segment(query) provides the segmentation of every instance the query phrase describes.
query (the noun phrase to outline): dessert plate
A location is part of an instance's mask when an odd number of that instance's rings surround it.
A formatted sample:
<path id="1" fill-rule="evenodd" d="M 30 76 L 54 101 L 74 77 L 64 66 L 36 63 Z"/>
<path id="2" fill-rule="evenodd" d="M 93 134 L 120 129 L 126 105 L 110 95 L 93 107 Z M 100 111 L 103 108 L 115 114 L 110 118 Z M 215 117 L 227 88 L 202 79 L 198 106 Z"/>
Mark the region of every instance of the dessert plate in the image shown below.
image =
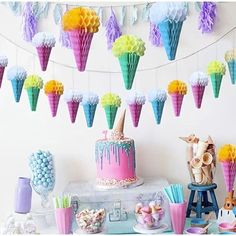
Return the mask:
<path id="1" fill-rule="evenodd" d="M 160 234 L 167 230 L 168 229 L 168 225 L 164 223 L 163 223 L 160 225 L 161 226 L 155 229 L 146 229 L 141 226 L 143 225 L 137 224 L 133 227 L 133 229 L 134 231 L 138 233 L 145 234 Z"/>

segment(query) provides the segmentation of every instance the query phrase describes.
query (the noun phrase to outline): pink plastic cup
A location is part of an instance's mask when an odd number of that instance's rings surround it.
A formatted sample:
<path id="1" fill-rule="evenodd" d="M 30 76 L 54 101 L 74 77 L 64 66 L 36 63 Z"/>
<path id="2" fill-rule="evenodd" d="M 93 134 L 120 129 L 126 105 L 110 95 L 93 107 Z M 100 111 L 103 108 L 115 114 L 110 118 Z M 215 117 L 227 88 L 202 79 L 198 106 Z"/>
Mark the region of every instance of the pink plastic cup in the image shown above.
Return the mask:
<path id="1" fill-rule="evenodd" d="M 72 220 L 72 207 L 68 207 L 70 208 L 59 208 L 55 209 L 55 216 L 57 228 L 60 234 L 71 234 Z"/>
<path id="2" fill-rule="evenodd" d="M 183 234 L 184 228 L 185 227 L 186 215 L 187 202 L 186 201 L 183 203 L 169 203 L 170 209 L 170 213 L 173 230 L 175 233 L 176 234 Z"/>

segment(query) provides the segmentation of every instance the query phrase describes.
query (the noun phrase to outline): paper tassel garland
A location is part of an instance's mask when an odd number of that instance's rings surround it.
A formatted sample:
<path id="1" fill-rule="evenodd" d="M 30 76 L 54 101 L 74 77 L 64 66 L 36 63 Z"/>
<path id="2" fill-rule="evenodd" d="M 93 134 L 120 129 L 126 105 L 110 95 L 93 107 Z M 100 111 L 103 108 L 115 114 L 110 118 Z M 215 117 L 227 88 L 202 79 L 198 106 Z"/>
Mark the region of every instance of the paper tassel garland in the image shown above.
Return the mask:
<path id="1" fill-rule="evenodd" d="M 11 82 L 14 95 L 15 101 L 18 103 L 20 100 L 21 95 L 23 86 L 26 78 L 27 77 L 27 73 L 25 69 L 22 67 L 16 66 L 14 66 L 10 68 L 7 73 L 8 78 Z"/>
<path id="2" fill-rule="evenodd" d="M 106 23 L 106 29 L 107 45 L 108 49 L 111 49 L 113 44 L 117 38 L 119 38 L 122 34 L 118 23 L 114 12 L 112 8 L 111 10 L 111 15 Z"/>
<path id="3" fill-rule="evenodd" d="M 60 99 L 60 97 L 63 93 L 64 91 L 64 87 L 62 83 L 58 81 L 55 80 L 51 80 L 47 82 L 44 87 L 45 94 L 48 96 L 50 106 L 52 117 L 55 117 L 57 113 L 59 103 Z"/>
<path id="4" fill-rule="evenodd" d="M 199 17 L 199 30 L 201 30 L 203 34 L 204 33 L 209 33 L 213 31 L 213 27 L 215 22 L 216 14 L 216 3 L 212 2 L 203 2 L 202 5 Z"/>
<path id="5" fill-rule="evenodd" d="M 79 91 L 70 89 L 72 90 L 68 90 L 65 94 L 64 97 L 67 104 L 70 116 L 70 119 L 72 123 L 74 123 L 76 119 L 77 114 L 80 102 L 82 101 L 83 96 Z"/>
<path id="6" fill-rule="evenodd" d="M 96 110 L 97 105 L 99 102 L 99 98 L 97 94 L 90 92 L 88 92 L 83 94 L 82 104 L 84 112 L 87 125 L 89 128 L 93 126 L 93 123 Z"/>
<path id="7" fill-rule="evenodd" d="M 198 109 L 201 108 L 202 101 L 205 89 L 205 88 L 208 84 L 208 79 L 207 75 L 204 72 L 198 71 L 192 74 L 189 80 L 189 82 L 191 86 L 194 99 L 195 103 L 195 104 Z"/>
<path id="8" fill-rule="evenodd" d="M 118 38 L 117 38 L 113 45 L 112 50 L 114 56 L 118 57 L 120 65 L 122 71 L 123 79 L 125 84 L 125 88 L 129 90 L 130 88 L 131 90 L 132 86 L 135 75 L 139 60 L 140 56 L 144 55 L 145 48 L 145 44 L 142 40 L 131 35 L 124 35 Z"/>
<path id="9" fill-rule="evenodd" d="M 49 59 L 51 52 L 52 47 L 54 47 L 56 42 L 55 38 L 52 34 L 45 32 L 39 32 L 33 37 L 32 42 L 35 47 L 36 47 L 40 63 L 42 71 L 46 71 Z"/>
<path id="10" fill-rule="evenodd" d="M 138 127 L 140 117 L 142 109 L 142 107 L 145 103 L 146 99 L 144 95 L 143 95 L 139 92 L 135 91 L 131 91 L 133 92 L 130 92 L 126 100 L 129 107 L 133 124 L 134 127 Z"/>
<path id="11" fill-rule="evenodd" d="M 222 79 L 225 74 L 226 69 L 224 64 L 219 61 L 212 61 L 208 66 L 208 75 L 210 75 L 212 86 L 215 99 L 216 97 L 218 99 L 221 86 Z"/>
<path id="12" fill-rule="evenodd" d="M 24 6 L 22 24 L 23 35 L 23 39 L 28 42 L 31 42 L 33 38 L 37 31 L 37 21 L 36 17 L 34 13 L 33 4 L 32 2 L 25 2 Z"/>
<path id="13" fill-rule="evenodd" d="M 162 113 L 163 115 L 163 110 L 167 96 L 166 92 L 163 90 L 156 90 L 149 92 L 148 97 L 148 99 L 152 106 L 153 111 L 157 125 L 161 123 Z"/>
<path id="14" fill-rule="evenodd" d="M 150 9 L 150 20 L 153 24 L 157 25 L 160 31 L 161 36 L 162 40 L 167 56 L 169 60 L 174 60 L 175 58 L 183 22 L 186 18 L 187 14 L 187 4 L 183 2 L 156 2 L 158 3 L 154 3 Z"/>
<path id="15" fill-rule="evenodd" d="M 168 86 L 168 93 L 171 95 L 173 107 L 174 109 L 175 116 L 180 116 L 181 109 L 184 96 L 187 92 L 187 88 L 186 84 L 182 81 L 178 80 L 173 80 L 175 81 L 170 82 Z"/>
<path id="16" fill-rule="evenodd" d="M 0 55 L 0 89 L 1 87 L 4 74 L 5 68 L 8 64 L 8 59 L 5 55 L 1 54 Z"/>
<path id="17" fill-rule="evenodd" d="M 104 95 L 101 100 L 102 106 L 104 108 L 108 125 L 108 128 L 111 129 L 113 128 L 114 122 L 115 120 L 118 107 L 120 107 L 121 103 L 121 100 L 119 96 L 115 94 L 112 93 L 108 93 Z"/>
<path id="18" fill-rule="evenodd" d="M 29 102 L 30 102 L 31 111 L 36 111 L 38 99 L 39 93 L 41 88 L 42 90 L 43 86 L 43 82 L 42 78 L 36 75 L 31 75 L 27 77 L 24 84 L 24 88 L 27 90 Z"/>
<path id="19" fill-rule="evenodd" d="M 99 18 L 94 10 L 83 7 L 79 7 L 70 10 L 65 13 L 62 19 L 62 23 L 64 31 L 67 31 L 69 34 L 71 45 L 74 52 L 74 54 L 78 70 L 80 71 L 84 71 L 86 67 L 87 60 L 93 36 L 94 33 L 98 32 L 99 24 L 100 26 L 99 19 Z"/>

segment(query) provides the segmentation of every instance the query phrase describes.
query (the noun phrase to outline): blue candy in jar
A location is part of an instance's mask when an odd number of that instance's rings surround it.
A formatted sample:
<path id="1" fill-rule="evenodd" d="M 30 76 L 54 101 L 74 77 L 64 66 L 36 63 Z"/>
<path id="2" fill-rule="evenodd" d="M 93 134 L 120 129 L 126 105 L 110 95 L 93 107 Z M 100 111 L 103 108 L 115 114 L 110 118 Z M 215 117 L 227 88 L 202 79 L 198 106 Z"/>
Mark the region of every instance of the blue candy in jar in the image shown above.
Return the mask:
<path id="1" fill-rule="evenodd" d="M 51 191 L 53 191 L 55 184 L 55 172 L 53 155 L 48 151 L 45 151 L 39 150 L 36 152 L 31 154 L 29 158 L 29 164 L 32 174 L 32 178 L 31 182 L 32 186 L 36 193 L 40 195 L 42 199 L 42 203 L 41 203 L 44 208 L 48 208 L 48 196 Z"/>

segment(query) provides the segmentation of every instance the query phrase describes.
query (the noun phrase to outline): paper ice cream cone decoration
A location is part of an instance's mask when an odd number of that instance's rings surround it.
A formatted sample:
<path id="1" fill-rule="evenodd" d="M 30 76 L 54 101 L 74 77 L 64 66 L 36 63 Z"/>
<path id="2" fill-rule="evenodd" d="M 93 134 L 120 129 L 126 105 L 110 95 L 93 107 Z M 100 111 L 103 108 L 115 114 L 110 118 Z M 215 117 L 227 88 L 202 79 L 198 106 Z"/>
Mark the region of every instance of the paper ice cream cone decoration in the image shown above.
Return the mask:
<path id="1" fill-rule="evenodd" d="M 81 93 L 79 91 L 75 90 L 68 90 L 65 95 L 65 100 L 67 103 L 68 108 L 71 122 L 74 123 L 75 123 L 80 102 L 81 102 L 83 97 Z"/>
<path id="2" fill-rule="evenodd" d="M 181 109 L 184 96 L 187 92 L 187 87 L 185 83 L 181 81 L 177 80 L 173 80 L 175 81 L 170 82 L 168 86 L 168 93 L 171 95 L 173 107 L 174 109 L 174 113 L 176 117 L 180 116 Z"/>
<path id="3" fill-rule="evenodd" d="M 104 108 L 106 116 L 108 127 L 110 129 L 114 128 L 113 127 L 116 116 L 117 111 L 121 104 L 121 100 L 119 96 L 115 94 L 111 93 L 108 93 L 104 95 L 101 100 L 102 106 Z"/>
<path id="4" fill-rule="evenodd" d="M 129 107 L 130 112 L 133 124 L 134 127 L 138 127 L 138 125 L 142 108 L 142 107 L 145 103 L 146 99 L 145 96 L 140 93 L 136 91 L 131 91 L 133 92 L 130 92 L 127 99 L 127 103 Z"/>
<path id="5" fill-rule="evenodd" d="M 222 79 L 224 74 L 225 74 L 226 69 L 224 64 L 218 61 L 212 61 L 208 66 L 208 74 L 210 75 L 213 91 L 215 99 L 216 97 L 218 99 L 221 86 Z"/>
<path id="6" fill-rule="evenodd" d="M 205 88 L 208 84 L 208 79 L 207 75 L 204 72 L 198 71 L 192 74 L 189 80 L 189 82 L 191 86 L 194 99 L 195 104 L 198 109 L 201 108 L 202 101 L 205 89 Z"/>
<path id="7" fill-rule="evenodd" d="M 158 27 L 160 31 L 161 37 L 167 56 L 169 60 L 174 60 L 175 58 L 178 45 L 182 27 L 183 23 L 183 22 L 186 18 L 188 12 L 186 3 L 182 2 L 160 2 L 153 4 L 151 8 L 150 9 L 150 21 Z"/>
<path id="8" fill-rule="evenodd" d="M 157 124 L 160 124 L 161 122 L 162 115 L 165 102 L 167 98 L 166 92 L 163 90 L 155 90 L 157 91 L 153 91 L 149 92 L 148 97 L 148 99 L 152 106 L 153 111 L 155 118 Z"/>
<path id="9" fill-rule="evenodd" d="M 36 47 L 38 56 L 40 63 L 41 69 L 42 71 L 46 71 L 48 63 L 52 48 L 54 47 L 56 42 L 55 37 L 51 34 L 47 32 L 38 32 L 40 33 L 35 34 L 32 40 L 33 45 Z"/>
<path id="10" fill-rule="evenodd" d="M 98 32 L 99 24 L 99 18 L 94 10 L 88 8 L 82 7 L 77 7 L 79 8 L 74 8 L 70 10 L 65 13 L 62 19 L 63 29 L 68 32 L 70 39 L 71 44 L 76 62 L 78 70 L 80 71 L 84 71 L 86 67 L 87 60 L 91 44 L 94 33 Z"/>
<path id="11" fill-rule="evenodd" d="M 58 81 L 54 80 L 51 80 L 46 83 L 44 88 L 45 92 L 45 93 L 48 97 L 50 108 L 52 116 L 53 117 L 55 117 L 57 113 L 59 103 L 60 99 L 60 97 L 63 93 L 64 91 L 64 87 L 62 83 Z"/>
<path id="12" fill-rule="evenodd" d="M 24 84 L 24 88 L 27 90 L 29 102 L 30 103 L 31 111 L 36 111 L 38 99 L 40 91 L 43 87 L 43 81 L 40 76 L 35 75 L 31 75 L 27 77 Z"/>
<path id="13" fill-rule="evenodd" d="M 0 89 L 1 87 L 4 74 L 5 68 L 8 64 L 8 59 L 5 55 L 1 54 L 0 55 Z"/>
<path id="14" fill-rule="evenodd" d="M 25 69 L 22 67 L 16 66 L 14 66 L 10 68 L 7 73 L 8 79 L 10 81 L 11 81 L 13 91 L 15 100 L 18 103 L 20 100 L 21 95 L 23 86 L 26 78 L 27 77 L 27 73 Z"/>
<path id="15" fill-rule="evenodd" d="M 118 57 L 120 65 L 122 72 L 123 79 L 125 86 L 126 89 L 131 90 L 132 86 L 136 72 L 140 57 L 144 55 L 145 47 L 145 43 L 140 39 L 132 35 L 123 35 L 116 39 L 117 40 L 113 43 L 112 50 L 114 56 Z"/>
<path id="16" fill-rule="evenodd" d="M 234 183 L 236 174 L 236 147 L 235 145 L 227 144 L 229 145 L 225 145 L 220 148 L 218 154 L 219 161 L 221 162 L 221 165 L 224 177 L 227 192 L 231 192 L 232 191 L 234 187 Z"/>
<path id="17" fill-rule="evenodd" d="M 232 84 L 236 84 L 236 49 L 234 49 L 227 51 L 225 54 L 225 61 L 227 62 L 230 75 L 231 81 Z"/>
<path id="18" fill-rule="evenodd" d="M 93 123 L 95 115 L 97 104 L 99 103 L 99 99 L 98 95 L 94 93 L 89 92 L 84 94 L 83 95 L 82 104 L 85 116 L 87 127 L 89 128 L 93 126 Z"/>

